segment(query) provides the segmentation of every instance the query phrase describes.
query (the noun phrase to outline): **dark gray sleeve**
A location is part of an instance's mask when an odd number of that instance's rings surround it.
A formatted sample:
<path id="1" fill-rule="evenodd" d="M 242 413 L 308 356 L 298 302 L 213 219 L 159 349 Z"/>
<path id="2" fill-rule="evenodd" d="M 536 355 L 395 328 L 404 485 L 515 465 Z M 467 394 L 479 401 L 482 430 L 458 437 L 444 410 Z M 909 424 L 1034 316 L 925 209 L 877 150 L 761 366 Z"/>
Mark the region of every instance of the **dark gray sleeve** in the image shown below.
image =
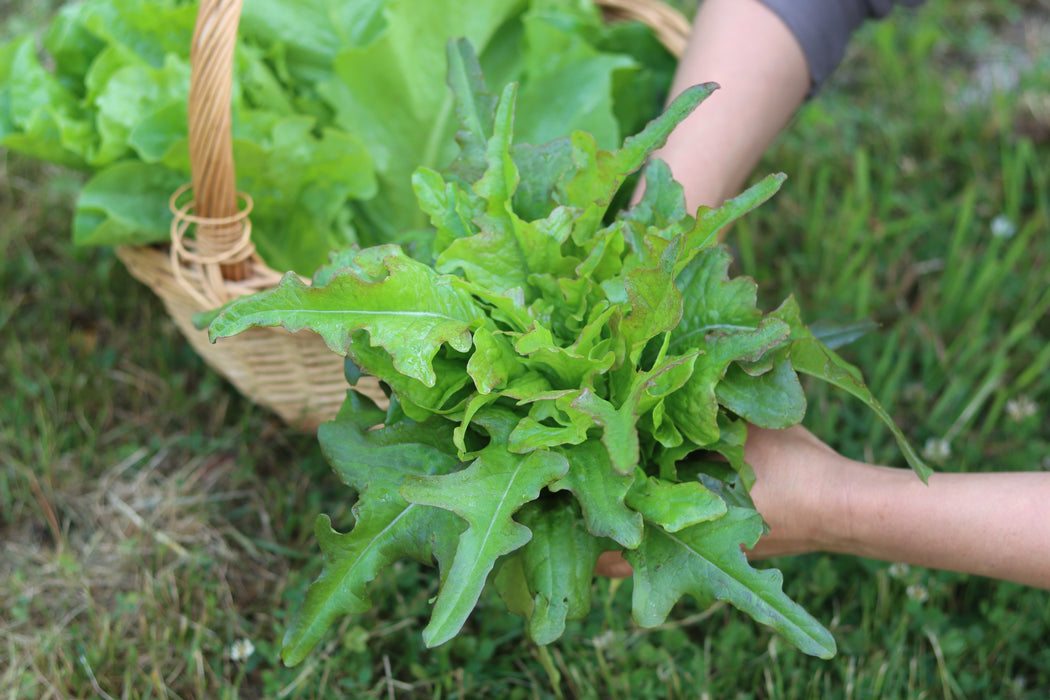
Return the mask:
<path id="1" fill-rule="evenodd" d="M 760 0 L 782 19 L 798 40 L 805 54 L 811 77 L 811 92 L 816 92 L 841 61 L 852 34 L 866 19 L 885 17 L 896 5 L 915 6 L 922 4 L 925 0 Z"/>

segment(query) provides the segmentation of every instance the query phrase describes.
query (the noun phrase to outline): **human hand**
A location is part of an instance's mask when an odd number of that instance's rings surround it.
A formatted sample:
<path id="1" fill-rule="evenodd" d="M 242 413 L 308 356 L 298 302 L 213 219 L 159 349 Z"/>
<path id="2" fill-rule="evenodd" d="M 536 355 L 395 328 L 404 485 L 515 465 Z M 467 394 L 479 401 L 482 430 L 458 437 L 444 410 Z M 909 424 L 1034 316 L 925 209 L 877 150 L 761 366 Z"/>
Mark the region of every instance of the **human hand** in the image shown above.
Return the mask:
<path id="1" fill-rule="evenodd" d="M 802 426 L 780 430 L 772 430 L 750 426 L 745 447 L 745 459 L 755 471 L 756 479 L 751 495 L 757 509 L 771 529 L 746 555 L 752 559 L 799 554 L 820 550 L 825 545 L 832 515 L 838 512 L 845 489 L 841 488 L 843 475 L 852 464 Z M 605 552 L 600 556 L 596 569 L 598 575 L 613 578 L 630 577 L 632 569 L 619 552 Z"/>
<path id="2" fill-rule="evenodd" d="M 770 529 L 747 554 L 750 560 L 820 551 L 828 544 L 828 537 L 848 491 L 845 487 L 844 476 L 855 463 L 843 457 L 801 425 L 781 430 L 774 430 L 749 426 L 744 459 L 755 470 L 756 480 L 750 494 L 755 505 Z"/>

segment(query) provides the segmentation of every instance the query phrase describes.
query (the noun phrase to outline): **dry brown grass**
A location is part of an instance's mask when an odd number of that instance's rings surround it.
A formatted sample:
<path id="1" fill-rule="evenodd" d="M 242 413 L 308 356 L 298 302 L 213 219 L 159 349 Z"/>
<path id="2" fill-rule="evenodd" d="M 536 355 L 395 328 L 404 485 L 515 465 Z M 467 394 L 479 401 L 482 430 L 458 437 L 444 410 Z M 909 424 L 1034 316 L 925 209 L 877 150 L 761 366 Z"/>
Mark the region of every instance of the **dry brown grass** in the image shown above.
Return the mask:
<path id="1" fill-rule="evenodd" d="M 0 665 L 0 686 L 18 697 L 77 698 L 87 686 L 100 696 L 121 696 L 127 688 L 152 686 L 161 697 L 210 697 L 239 674 L 228 650 L 234 641 L 251 636 L 244 623 L 245 616 L 262 614 L 279 606 L 280 583 L 287 572 L 283 558 L 257 547 L 257 540 L 274 541 L 266 505 L 257 491 L 231 488 L 232 458 L 184 457 L 179 449 L 167 446 L 155 450 L 139 449 L 92 481 L 80 482 L 68 489 L 35 488 L 39 516 L 22 519 L 7 529 L 0 550 L 0 632 L 8 662 Z M 251 535 L 242 530 L 249 522 L 230 520 L 229 512 L 251 512 Z"/>

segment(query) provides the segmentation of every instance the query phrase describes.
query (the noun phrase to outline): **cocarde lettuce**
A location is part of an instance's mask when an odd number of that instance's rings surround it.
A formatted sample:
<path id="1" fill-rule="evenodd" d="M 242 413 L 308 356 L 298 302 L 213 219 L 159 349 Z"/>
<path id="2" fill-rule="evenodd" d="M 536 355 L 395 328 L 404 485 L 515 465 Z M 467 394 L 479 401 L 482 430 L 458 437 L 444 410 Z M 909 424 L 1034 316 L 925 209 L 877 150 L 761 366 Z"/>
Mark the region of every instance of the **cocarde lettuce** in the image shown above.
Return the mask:
<path id="1" fill-rule="evenodd" d="M 457 635 L 489 580 L 512 611 L 525 617 L 529 636 L 542 645 L 560 637 L 568 621 L 587 614 L 596 559 L 605 550 L 622 550 L 634 569 L 633 617 L 643 626 L 659 625 L 684 594 L 705 605 L 722 599 L 773 628 L 809 655 L 833 656 L 835 641 L 824 627 L 783 593 L 779 571 L 753 569 L 740 548 L 753 546 L 765 528 L 747 493 L 755 477 L 742 456 L 748 424 L 780 429 L 800 422 L 807 406 L 797 373 L 812 374 L 862 399 L 891 427 L 912 467 L 924 478 L 928 471 L 862 382 L 859 373 L 811 335 L 791 297 L 770 314 L 758 310 L 753 280 L 728 277 L 729 255 L 717 242 L 717 231 L 775 194 L 784 176 L 773 174 L 719 208 L 687 213 L 681 188 L 658 159 L 645 166 L 646 191 L 638 203 L 610 219 L 610 205 L 623 183 L 715 86 L 699 85 L 679 96 L 661 116 L 614 150 L 602 150 L 591 135 L 578 131 L 540 146 L 515 144 L 512 135 L 517 86 L 509 84 L 497 99 L 485 93 L 479 67 L 467 41 L 449 44 L 449 81 L 459 124 L 459 156 L 442 172 L 421 166 L 412 177 L 419 204 L 434 229 L 431 261 L 413 259 L 395 244 L 343 251 L 307 285 L 291 274 L 272 290 L 236 301 L 200 319 L 214 341 L 260 325 L 312 330 L 358 368 L 381 379 L 392 393 L 386 411 L 351 392 L 338 418 L 319 429 L 323 452 L 345 483 L 358 493 L 353 530 L 340 534 L 323 515 L 315 526 L 325 563 L 284 640 L 284 660 L 299 663 L 338 617 L 369 609 L 368 585 L 382 569 L 403 556 L 438 567 L 440 584 L 423 640 L 432 647 Z"/>

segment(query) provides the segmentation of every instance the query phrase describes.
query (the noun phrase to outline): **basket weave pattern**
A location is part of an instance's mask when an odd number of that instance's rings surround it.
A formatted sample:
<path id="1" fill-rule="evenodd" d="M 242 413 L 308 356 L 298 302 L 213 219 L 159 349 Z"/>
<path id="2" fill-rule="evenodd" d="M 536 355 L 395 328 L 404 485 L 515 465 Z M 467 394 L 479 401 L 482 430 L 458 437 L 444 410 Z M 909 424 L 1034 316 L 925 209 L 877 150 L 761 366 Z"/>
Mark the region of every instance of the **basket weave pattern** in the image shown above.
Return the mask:
<path id="1" fill-rule="evenodd" d="M 320 337 L 310 332 L 291 333 L 279 328 L 258 328 L 214 344 L 191 323 L 194 314 L 214 308 L 234 298 L 272 288 L 282 276 L 260 260 L 250 241 L 250 195 L 236 192 L 230 114 L 234 45 L 243 0 L 201 0 L 191 50 L 191 79 L 189 103 L 189 137 L 193 200 L 182 202 L 183 190 L 172 195 L 172 244 L 162 247 L 117 247 L 117 255 L 133 276 L 153 290 L 161 299 L 169 315 L 197 353 L 249 399 L 276 412 L 289 426 L 312 431 L 335 416 L 347 393 L 343 359 L 328 349 Z M 646 23 L 674 56 L 683 53 L 690 24 L 676 11 L 657 0 L 595 0 L 610 21 L 630 19 Z M 377 379 L 365 376 L 353 388 L 376 400 L 386 401 Z"/>

